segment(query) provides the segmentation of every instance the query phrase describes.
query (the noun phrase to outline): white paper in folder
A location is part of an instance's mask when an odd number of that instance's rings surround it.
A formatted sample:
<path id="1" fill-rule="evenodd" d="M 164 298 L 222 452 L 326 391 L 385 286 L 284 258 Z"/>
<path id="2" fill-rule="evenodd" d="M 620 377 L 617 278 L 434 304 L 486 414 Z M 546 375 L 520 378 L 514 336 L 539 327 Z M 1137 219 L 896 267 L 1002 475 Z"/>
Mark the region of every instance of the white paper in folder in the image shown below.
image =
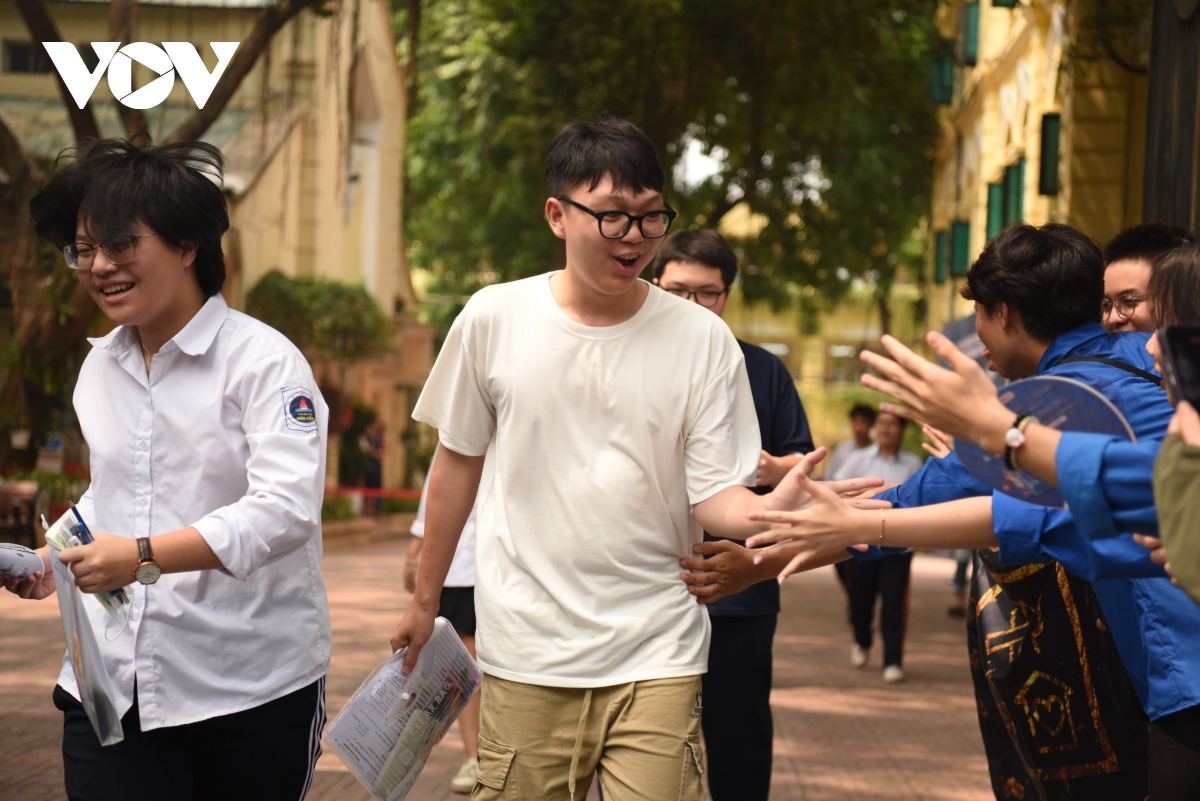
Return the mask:
<path id="1" fill-rule="evenodd" d="M 379 801 L 401 801 L 412 787 L 434 745 L 439 741 L 479 687 L 483 675 L 449 622 L 439 617 L 436 621 L 433 635 L 421 652 L 413 672 L 407 676 L 400 672 L 407 649 L 402 649 L 379 665 L 354 694 L 328 728 L 326 738 L 331 748 Z"/>

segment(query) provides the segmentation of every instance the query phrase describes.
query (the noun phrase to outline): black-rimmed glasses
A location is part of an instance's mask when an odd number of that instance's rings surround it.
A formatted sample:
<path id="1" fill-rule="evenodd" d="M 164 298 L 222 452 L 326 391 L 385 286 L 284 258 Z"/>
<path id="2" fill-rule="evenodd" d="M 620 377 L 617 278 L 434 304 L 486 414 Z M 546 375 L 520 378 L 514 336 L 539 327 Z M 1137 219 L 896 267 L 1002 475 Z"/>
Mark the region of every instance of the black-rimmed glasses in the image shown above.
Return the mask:
<path id="1" fill-rule="evenodd" d="M 711 308 L 717 304 L 721 297 L 725 295 L 729 290 L 727 289 L 719 291 L 713 290 L 705 290 L 695 291 L 680 287 L 661 287 L 666 291 L 676 296 L 690 301 L 694 301 L 707 308 Z"/>
<path id="2" fill-rule="evenodd" d="M 1134 314 L 1139 304 L 1152 297 L 1150 294 L 1141 294 L 1130 292 L 1124 292 L 1117 295 L 1115 299 L 1104 297 L 1102 301 L 1102 315 L 1106 320 L 1114 309 L 1120 319 L 1127 320 Z"/>
<path id="3" fill-rule="evenodd" d="M 623 211 L 596 211 L 566 197 L 559 196 L 558 200 L 572 205 L 597 219 L 601 236 L 608 239 L 622 239 L 636 221 L 643 238 L 660 238 L 666 235 L 677 214 L 675 210 L 669 208 L 647 212 L 640 215 L 632 215 Z"/>
<path id="4" fill-rule="evenodd" d="M 72 243 L 65 246 L 63 252 L 68 266 L 74 270 L 88 270 L 92 268 L 96 249 L 102 250 L 107 260 L 112 264 L 117 265 L 131 262 L 136 256 L 139 239 L 160 236 L 156 234 L 152 235 L 128 235 L 115 237 L 95 245 L 80 243 Z"/>

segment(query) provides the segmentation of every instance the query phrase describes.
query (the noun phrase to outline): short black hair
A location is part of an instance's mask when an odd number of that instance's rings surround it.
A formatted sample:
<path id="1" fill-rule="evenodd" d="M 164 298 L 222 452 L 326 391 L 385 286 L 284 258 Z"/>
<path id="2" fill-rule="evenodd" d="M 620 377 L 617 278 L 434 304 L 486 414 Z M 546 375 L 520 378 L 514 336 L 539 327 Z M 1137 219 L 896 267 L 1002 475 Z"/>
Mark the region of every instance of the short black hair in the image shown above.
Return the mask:
<path id="1" fill-rule="evenodd" d="M 62 152 L 29 207 L 37 235 L 59 248 L 76 241 L 76 228 L 82 215 L 90 236 L 99 241 L 127 234 L 132 224 L 140 220 L 173 247 L 181 248 L 189 242 L 195 246 L 194 272 L 206 298 L 218 294 L 226 279 L 221 237 L 230 228 L 226 200 L 221 188 L 224 159 L 218 147 L 197 140 L 154 146 L 148 136 L 140 134 L 132 139 L 88 140 Z"/>
<path id="2" fill-rule="evenodd" d="M 859 404 L 853 407 L 850 411 L 849 416 L 852 420 L 857 417 L 861 417 L 865 418 L 873 425 L 877 416 L 876 410 L 869 405 Z"/>
<path id="3" fill-rule="evenodd" d="M 897 419 L 901 432 L 905 431 L 910 420 L 907 418 L 897 414 L 889 412 L 880 412 L 884 414 L 888 414 Z"/>
<path id="4" fill-rule="evenodd" d="M 1163 254 L 1153 262 L 1148 291 L 1154 298 L 1153 317 L 1156 328 L 1165 325 L 1177 325 L 1200 326 L 1200 245 L 1193 242 L 1175 248 Z"/>
<path id="5" fill-rule="evenodd" d="M 1027 333 L 1035 339 L 1045 342 L 1089 322 L 1101 323 L 1101 308 L 1104 295 L 1104 263 L 1100 250 L 1090 238 L 1070 226 L 1051 223 L 1038 228 L 1025 224 L 1008 228 L 987 245 L 968 273 L 961 297 L 982 304 L 990 313 L 997 303 L 1006 303 L 1017 310 Z"/>
<path id="6" fill-rule="evenodd" d="M 1152 263 L 1161 255 L 1177 247 L 1196 241 L 1195 233 L 1182 226 L 1164 223 L 1145 223 L 1128 228 L 1114 236 L 1104 248 L 1103 255 L 1106 266 L 1121 260 L 1134 260 Z"/>
<path id="7" fill-rule="evenodd" d="M 737 276 L 738 268 L 736 255 L 726 239 L 716 231 L 708 230 L 687 230 L 672 234 L 667 237 L 660 248 L 653 264 L 653 274 L 656 279 L 660 278 L 667 264 L 673 261 L 689 261 L 720 270 L 725 288 L 731 287 Z"/>
<path id="8" fill-rule="evenodd" d="M 587 121 L 572 122 L 556 132 L 549 145 L 546 157 L 545 174 L 552 196 L 561 197 L 580 185 L 587 185 L 590 192 L 607 175 L 611 177 L 615 192 L 627 188 L 637 195 L 647 190 L 663 192 L 665 176 L 654 146 L 649 137 L 632 123 L 623 119 L 602 115 Z"/>

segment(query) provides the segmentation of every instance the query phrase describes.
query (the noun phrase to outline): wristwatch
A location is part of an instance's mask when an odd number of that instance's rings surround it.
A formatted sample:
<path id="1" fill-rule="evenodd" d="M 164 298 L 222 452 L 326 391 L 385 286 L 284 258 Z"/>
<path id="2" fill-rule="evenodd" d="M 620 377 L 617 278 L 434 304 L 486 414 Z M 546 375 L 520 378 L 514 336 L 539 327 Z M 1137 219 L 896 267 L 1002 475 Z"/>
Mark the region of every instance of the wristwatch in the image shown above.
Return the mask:
<path id="1" fill-rule="evenodd" d="M 1022 414 L 1017 417 L 1012 427 L 1007 430 L 1004 437 L 1005 443 L 1004 464 L 1011 470 L 1018 470 L 1015 459 L 1016 452 L 1026 441 L 1025 430 L 1028 425 L 1037 420 L 1032 415 Z"/>
<path id="2" fill-rule="evenodd" d="M 139 552 L 139 562 L 134 572 L 134 578 L 143 585 L 154 584 L 161 575 L 161 569 L 157 564 L 151 548 L 149 537 L 143 537 L 136 540 Z"/>

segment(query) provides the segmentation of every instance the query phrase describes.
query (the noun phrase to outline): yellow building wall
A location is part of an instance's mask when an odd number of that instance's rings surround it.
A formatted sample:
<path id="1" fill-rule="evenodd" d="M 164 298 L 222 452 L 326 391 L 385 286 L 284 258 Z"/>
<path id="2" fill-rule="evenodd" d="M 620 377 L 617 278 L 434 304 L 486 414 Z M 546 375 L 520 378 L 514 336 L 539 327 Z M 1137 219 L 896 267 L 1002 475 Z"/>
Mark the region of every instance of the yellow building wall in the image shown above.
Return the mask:
<path id="1" fill-rule="evenodd" d="M 1080 19 L 1094 1 L 1032 0 L 1013 9 L 992 7 L 991 0 L 980 2 L 979 52 L 976 67 L 958 66 L 955 102 L 940 109 L 942 135 L 935 155 L 931 212 L 929 328 L 936 329 L 972 312 L 972 305 L 958 297 L 964 279 L 951 277 L 948 264 L 945 284 L 934 283 L 935 233 L 949 231 L 956 220 L 970 223 L 969 263 L 973 262 L 987 244 L 988 184 L 1001 181 L 1006 167 L 1026 158 L 1023 220 L 1036 226 L 1055 221 L 1072 225 L 1092 237 L 1101 247 L 1121 229 L 1140 222 L 1145 135 L 1146 77 L 1126 72 L 1107 58 L 1085 59 L 1072 50 Z M 1054 195 L 1039 195 L 1042 119 L 1048 112 L 1062 115 L 1059 167 L 1059 192 Z M 945 38 L 959 40 L 962 2 L 945 2 L 939 10 L 936 24 Z"/>

